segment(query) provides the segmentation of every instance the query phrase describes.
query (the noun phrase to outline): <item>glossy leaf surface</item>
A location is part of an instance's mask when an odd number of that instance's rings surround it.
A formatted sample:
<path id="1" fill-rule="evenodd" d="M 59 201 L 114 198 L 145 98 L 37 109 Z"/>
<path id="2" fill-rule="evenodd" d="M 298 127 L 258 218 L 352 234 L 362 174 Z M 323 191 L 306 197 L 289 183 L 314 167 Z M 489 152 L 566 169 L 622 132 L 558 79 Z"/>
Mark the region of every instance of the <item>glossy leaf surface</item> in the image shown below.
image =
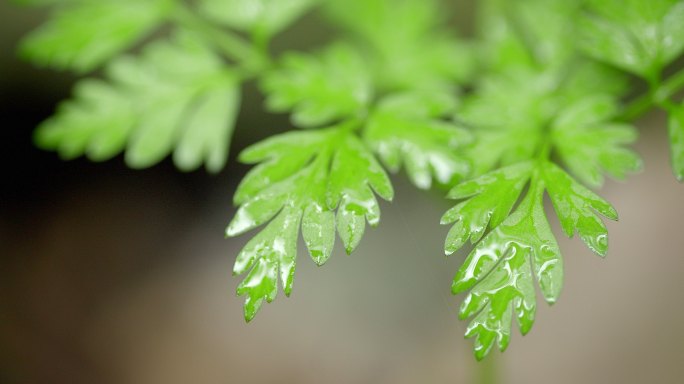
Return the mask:
<path id="1" fill-rule="evenodd" d="M 469 181 L 458 184 L 449 192 L 448 197 L 452 199 L 466 199 L 446 212 L 441 219 L 441 225 L 454 223 L 447 236 L 445 244 L 445 251 L 447 255 L 451 254 L 461 248 L 469 238 L 473 244 L 480 240 L 487 229 L 496 227 L 506 219 L 517 200 L 523 188 L 527 183 L 533 169 L 533 164 L 529 162 L 524 162 L 496 170 Z"/>
<path id="2" fill-rule="evenodd" d="M 606 227 L 596 212 L 612 220 L 617 220 L 617 212 L 610 204 L 577 182 L 559 167 L 551 163 L 546 163 L 543 170 L 543 176 L 547 190 L 560 221 L 563 230 L 568 237 L 572 237 L 576 231 L 591 250 L 600 256 L 605 256 L 608 249 L 608 235 Z"/>
<path id="3" fill-rule="evenodd" d="M 174 41 L 156 43 L 147 47 L 141 58 L 125 57 L 116 60 L 108 69 L 109 81 L 85 80 L 77 85 L 74 98 L 62 104 L 56 115 L 43 123 L 36 132 L 36 141 L 41 147 L 58 151 L 63 158 L 70 158 L 85 155 L 94 160 L 104 160 L 114 156 L 126 148 L 126 162 L 130 167 L 141 168 L 153 165 L 174 151 L 174 161 L 181 170 L 192 170 L 204 163 L 209 171 L 216 172 L 225 166 L 232 132 L 240 101 L 237 78 L 207 47 L 190 35 L 179 35 Z"/>
<path id="4" fill-rule="evenodd" d="M 514 314 L 518 321 L 521 332 L 525 334 L 530 330 L 534 321 L 536 302 L 533 275 L 537 279 L 544 298 L 550 303 L 556 302 L 562 286 L 563 272 L 562 260 L 559 249 L 545 216 L 542 199 L 544 190 L 543 182 L 538 179 L 533 179 L 528 193 L 515 212 L 489 233 L 477 244 L 455 276 L 452 285 L 453 294 L 469 291 L 461 306 L 459 314 L 461 318 L 473 317 L 466 331 L 466 337 L 476 337 L 474 351 L 477 360 L 488 354 L 492 346 L 497 343 L 501 351 L 505 350 L 510 340 L 512 318 Z"/>
<path id="5" fill-rule="evenodd" d="M 330 257 L 333 248 L 336 228 L 348 254 L 352 252 L 358 244 L 365 230 L 366 220 L 371 225 L 378 225 L 380 217 L 380 210 L 373 191 L 388 201 L 393 198 L 393 190 L 387 175 L 361 142 L 344 126 L 320 130 L 289 133 L 273 137 L 246 149 L 240 156 L 241 161 L 248 163 L 260 163 L 243 179 L 235 195 L 235 202 L 241 205 L 226 231 L 227 236 L 235 236 L 265 224 L 265 228 L 249 241 L 239 254 L 233 271 L 238 275 L 250 271 L 238 288 L 238 294 L 246 296 L 245 317 L 248 321 L 252 319 L 264 301 L 270 302 L 276 297 L 279 278 L 286 296 L 291 294 L 297 250 L 296 245 L 300 230 L 312 258 L 320 266 Z"/>

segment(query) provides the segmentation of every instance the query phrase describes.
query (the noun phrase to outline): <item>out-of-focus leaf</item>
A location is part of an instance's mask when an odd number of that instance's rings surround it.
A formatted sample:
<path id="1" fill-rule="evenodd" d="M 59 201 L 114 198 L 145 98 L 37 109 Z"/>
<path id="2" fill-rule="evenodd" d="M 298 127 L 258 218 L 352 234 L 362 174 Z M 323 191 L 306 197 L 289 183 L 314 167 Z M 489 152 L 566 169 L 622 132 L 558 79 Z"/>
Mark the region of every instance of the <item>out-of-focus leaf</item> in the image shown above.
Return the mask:
<path id="1" fill-rule="evenodd" d="M 296 53 L 291 53 L 284 58 L 281 67 L 267 74 L 262 81 L 262 87 L 267 94 L 267 106 L 274 111 L 283 111 L 292 110 L 293 123 L 302 127 L 320 126 L 343 118 L 360 117 L 365 114 L 372 95 L 372 84 L 364 61 L 359 54 L 347 45 L 333 45 L 320 54 L 315 56 Z"/>
<path id="2" fill-rule="evenodd" d="M 640 157 L 635 153 L 623 146 L 633 142 L 637 136 L 636 130 L 629 124 L 611 122 L 617 111 L 617 107 L 613 98 L 603 95 L 595 95 L 566 108 L 553 123 L 552 132 L 552 140 L 563 161 L 572 172 L 584 182 L 592 186 L 602 186 L 605 172 L 617 179 L 623 179 L 628 174 L 640 170 L 642 165 Z"/>
<path id="3" fill-rule="evenodd" d="M 41 125 L 36 132 L 36 142 L 43 148 L 58 151 L 65 159 L 85 155 L 96 161 L 106 160 L 119 153 L 126 147 L 126 162 L 135 169 L 154 165 L 175 149 L 174 160 L 179 169 L 193 170 L 204 162 L 209 171 L 216 172 L 225 166 L 232 131 L 240 102 L 237 76 L 211 51 L 192 35 L 184 34 L 176 37 L 174 41 L 156 43 L 148 47 L 140 58 L 124 57 L 115 61 L 108 69 L 110 81 L 85 80 L 77 85 L 74 98 L 62 104 L 56 114 Z"/>
<path id="4" fill-rule="evenodd" d="M 134 0 L 75 0 L 64 2 L 64 6 L 56 9 L 47 22 L 26 37 L 21 43 L 20 50 L 22 55 L 37 64 L 62 69 L 72 69 L 78 72 L 86 72 L 91 71 L 130 46 L 150 32 L 162 22 L 174 5 L 171 0 L 148 0 L 144 1 Z"/>
<path id="5" fill-rule="evenodd" d="M 668 128 L 670 146 L 671 156 L 671 163 L 675 176 L 680 182 L 684 180 L 684 105 L 681 105 L 674 108 L 670 113 Z"/>
<path id="6" fill-rule="evenodd" d="M 465 176 L 469 170 L 469 163 L 457 153 L 459 148 L 471 141 L 470 134 L 453 123 L 439 119 L 453 111 L 455 100 L 447 93 L 404 93 L 391 95 L 384 98 L 370 116 L 364 135 L 366 141 L 389 169 L 396 172 L 404 165 L 412 182 L 420 188 L 427 189 L 432 185 L 433 178 L 443 185 L 451 184 L 457 178 Z"/>
<path id="7" fill-rule="evenodd" d="M 274 35 L 287 27 L 315 4 L 319 0 L 201 0 L 200 9 L 206 16 L 238 30 L 249 32 L 263 33 L 268 36 Z"/>
<path id="8" fill-rule="evenodd" d="M 677 0 L 589 0 L 588 6 L 591 13 L 580 19 L 581 45 L 585 52 L 594 57 L 617 66 L 625 70 L 649 79 L 657 76 L 663 67 L 679 56 L 684 48 L 684 2 Z"/>

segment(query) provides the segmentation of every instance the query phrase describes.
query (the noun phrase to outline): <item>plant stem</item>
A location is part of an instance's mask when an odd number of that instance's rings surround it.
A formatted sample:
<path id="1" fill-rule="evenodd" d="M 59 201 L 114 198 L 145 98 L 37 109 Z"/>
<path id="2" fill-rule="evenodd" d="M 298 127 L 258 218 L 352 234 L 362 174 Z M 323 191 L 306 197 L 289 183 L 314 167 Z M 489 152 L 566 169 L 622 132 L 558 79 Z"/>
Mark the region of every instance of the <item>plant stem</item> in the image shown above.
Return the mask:
<path id="1" fill-rule="evenodd" d="M 627 105 L 621 116 L 621 120 L 628 121 L 634 120 L 644 114 L 655 105 L 660 106 L 667 105 L 671 97 L 681 89 L 684 87 L 684 70 L 680 70 L 680 71 L 671 76 L 656 89 L 645 94 L 632 101 L 631 103 Z"/>
<path id="2" fill-rule="evenodd" d="M 186 27 L 202 34 L 209 40 L 230 59 L 242 64 L 246 72 L 254 73 L 259 72 L 268 64 L 269 60 L 266 54 L 257 49 L 255 49 L 251 43 L 229 31 L 216 27 L 206 20 L 196 14 L 185 5 L 180 2 L 172 15 L 173 20 Z"/>
<path id="3" fill-rule="evenodd" d="M 481 361 L 477 363 L 477 369 L 475 381 L 478 384 L 498 384 L 498 375 L 497 362 L 499 357 L 494 352 Z"/>

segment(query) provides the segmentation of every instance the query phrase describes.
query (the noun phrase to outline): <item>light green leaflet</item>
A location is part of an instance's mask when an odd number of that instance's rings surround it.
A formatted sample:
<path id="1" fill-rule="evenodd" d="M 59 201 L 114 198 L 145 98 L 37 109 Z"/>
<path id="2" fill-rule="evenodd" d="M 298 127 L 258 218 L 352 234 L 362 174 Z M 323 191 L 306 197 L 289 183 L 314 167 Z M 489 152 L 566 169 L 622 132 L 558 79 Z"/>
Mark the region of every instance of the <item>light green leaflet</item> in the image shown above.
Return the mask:
<path id="1" fill-rule="evenodd" d="M 473 317 L 466 332 L 466 337 L 476 337 L 474 352 L 477 359 L 484 358 L 496 342 L 502 352 L 506 349 L 510 340 L 512 318 L 515 313 L 522 334 L 526 334 L 533 326 L 536 304 L 533 276 L 539 281 L 541 292 L 548 303 L 555 303 L 562 287 L 563 272 L 560 251 L 546 219 L 543 204 L 544 190 L 548 192 L 565 233 L 571 237 L 577 231 L 585 243 L 597 254 L 604 256 L 607 250 L 607 230 L 595 211 L 611 219 L 618 219 L 615 211 L 608 203 L 579 184 L 556 165 L 545 161 L 519 163 L 494 171 L 458 185 L 450 191 L 449 197 L 463 201 L 447 212 L 442 219 L 442 224 L 454 223 L 445 243 L 445 252 L 450 254 L 461 248 L 469 238 L 475 246 L 453 279 L 452 290 L 454 294 L 469 291 L 461 306 L 459 314 L 462 319 Z M 522 201 L 509 217 L 510 212 L 528 181 L 529 189 Z M 483 236 L 486 230 L 491 228 L 490 232 Z"/>
<path id="2" fill-rule="evenodd" d="M 53 15 L 46 23 L 30 34 L 23 40 L 20 50 L 22 55 L 37 64 L 62 69 L 71 69 L 81 73 L 91 71 L 127 48 L 149 33 L 163 21 L 171 10 L 174 4 L 172 0 L 73 0 L 56 9 Z"/>
<path id="3" fill-rule="evenodd" d="M 467 199 L 447 211 L 441 219 L 441 225 L 454 223 L 448 234 L 445 244 L 445 251 L 447 255 L 452 254 L 463 246 L 468 239 L 474 244 L 480 240 L 487 229 L 497 227 L 509 214 L 523 188 L 526 184 L 534 165 L 530 162 L 523 162 L 494 171 L 474 179 L 458 184 L 448 194 L 449 199 Z"/>
<path id="4" fill-rule="evenodd" d="M 572 172 L 584 182 L 592 186 L 598 187 L 603 184 L 603 173 L 605 172 L 617 179 L 624 179 L 627 174 L 640 170 L 642 165 L 640 157 L 632 151 L 622 146 L 634 142 L 637 137 L 637 133 L 633 126 L 622 123 L 616 123 L 609 121 L 617 115 L 617 105 L 611 97 L 603 95 L 595 95 L 578 102 L 563 110 L 552 125 L 552 140 L 558 151 L 563 161 Z"/>
<path id="5" fill-rule="evenodd" d="M 671 157 L 671 163 L 676 177 L 680 182 L 684 181 L 684 105 L 678 105 L 671 108 L 668 129 L 670 143 Z"/>
<path id="6" fill-rule="evenodd" d="M 577 232 L 582 240 L 593 252 L 602 257 L 606 255 L 608 247 L 607 229 L 595 211 L 609 219 L 614 220 L 618 219 L 617 213 L 611 205 L 576 181 L 560 168 L 553 163 L 546 163 L 543 168 L 543 176 L 546 187 L 564 232 L 570 238 Z"/>
<path id="7" fill-rule="evenodd" d="M 508 346 L 513 312 L 514 311 L 523 335 L 530 330 L 534 321 L 536 301 L 532 274 L 538 279 L 542 293 L 548 302 L 554 302 L 558 297 L 562 283 L 563 273 L 561 255 L 544 213 L 542 201 L 544 186 L 541 180 L 536 179 L 532 181 L 528 194 L 514 213 L 481 240 L 470 254 L 454 278 L 451 292 L 458 293 L 470 290 L 462 304 L 459 313 L 460 318 L 473 317 L 466 331 L 466 337 L 476 337 L 474 351 L 476 359 L 482 359 L 496 342 L 502 351 Z"/>
<path id="8" fill-rule="evenodd" d="M 200 0 L 200 9 L 206 16 L 238 30 L 264 35 L 269 37 L 281 31 L 315 4 L 319 0 Z"/>
<path id="9" fill-rule="evenodd" d="M 684 0 L 592 0 L 589 3 L 590 14 L 580 20 L 579 28 L 583 39 L 581 45 L 585 52 L 598 59 L 608 62 L 625 70 L 649 79 L 656 77 L 664 67 L 681 54 L 684 47 Z"/>
<path id="10" fill-rule="evenodd" d="M 295 125 L 302 127 L 314 127 L 328 124 L 340 119 L 355 117 L 361 118 L 365 114 L 373 92 L 371 80 L 366 69 L 367 65 L 358 53 L 347 45 L 338 44 L 329 47 L 318 55 L 308 55 L 296 53 L 287 54 L 278 69 L 266 74 L 261 83 L 263 89 L 268 96 L 267 105 L 270 110 L 280 112 L 292 110 L 292 120 Z"/>
<path id="11" fill-rule="evenodd" d="M 232 132 L 239 105 L 238 79 L 211 50 L 190 34 L 179 34 L 173 41 L 155 43 L 147 47 L 141 58 L 123 57 L 113 62 L 107 71 L 110 81 L 84 80 L 76 87 L 74 99 L 63 103 L 56 114 L 40 126 L 36 132 L 36 141 L 41 147 L 58 151 L 63 158 L 73 158 L 84 154 L 93 160 L 99 161 L 111 158 L 126 148 L 126 162 L 130 167 L 141 168 L 155 164 L 173 151 L 175 164 L 182 170 L 192 170 L 204 163 L 209 171 L 217 172 L 225 165 Z"/>
<path id="12" fill-rule="evenodd" d="M 483 79 L 478 86 L 478 91 L 465 99 L 457 111 L 458 118 L 477 128 L 473 132 L 476 138 L 474 145 L 466 150 L 467 157 L 472 160 L 475 176 L 493 169 L 497 164 L 503 166 L 530 159 L 539 146 L 549 125 L 556 125 L 557 116 L 575 112 L 567 108 L 579 108 L 592 103 L 609 104 L 601 116 L 583 116 L 588 121 L 573 123 L 577 126 L 560 134 L 577 135 L 573 140 L 587 140 L 594 146 L 580 149 L 594 152 L 595 162 L 611 162 L 607 154 L 619 152 L 620 159 L 627 161 L 628 153 L 621 150 L 614 151 L 610 145 L 631 142 L 627 136 L 633 136 L 634 129 L 625 125 L 601 122 L 616 116 L 617 108 L 614 101 L 604 95 L 606 91 L 621 94 L 623 90 L 621 77 L 615 77 L 613 72 L 599 65 L 580 60 L 577 66 L 565 72 L 551 71 L 539 72 L 532 67 L 521 66 Z M 597 125 L 607 129 L 597 131 L 612 138 L 603 144 L 593 136 Z M 618 138 L 614 131 L 623 134 L 623 139 Z M 569 144 L 565 146 L 570 152 L 575 151 Z M 589 107 L 588 113 L 593 113 Z M 638 164 L 632 165 L 638 169 Z"/>
<path id="13" fill-rule="evenodd" d="M 333 248 L 336 228 L 348 254 L 355 249 L 364 233 L 366 220 L 372 226 L 379 224 L 380 210 L 373 191 L 386 200 L 393 199 L 393 189 L 385 172 L 347 125 L 319 130 L 289 133 L 273 137 L 246 149 L 240 156 L 240 160 L 247 163 L 260 163 L 242 181 L 235 195 L 235 203 L 241 205 L 226 231 L 227 236 L 234 236 L 267 223 L 264 229 L 251 239 L 238 255 L 234 269 L 235 275 L 250 271 L 237 289 L 238 295 L 247 295 L 244 309 L 247 322 L 252 319 L 264 301 L 270 302 L 276 297 L 279 278 L 287 297 L 291 293 L 297 252 L 296 245 L 300 229 L 312 259 L 321 266 L 329 258 Z"/>
<path id="14" fill-rule="evenodd" d="M 379 88 L 391 90 L 444 88 L 445 84 L 451 84 L 465 80 L 474 68 L 473 54 L 468 46 L 444 31 L 444 16 L 440 12 L 440 8 L 434 0 L 409 1 L 405 0 L 332 0 L 324 3 L 332 20 L 346 29 L 357 38 L 359 45 L 366 49 L 375 80 Z"/>
<path id="15" fill-rule="evenodd" d="M 424 189 L 430 188 L 433 178 L 442 185 L 450 185 L 469 172 L 469 164 L 458 152 L 459 148 L 471 141 L 471 134 L 452 123 L 439 118 L 451 114 L 456 102 L 450 93 L 431 92 L 427 93 L 416 92 L 392 94 L 382 99 L 370 115 L 364 134 L 364 139 L 391 171 L 397 172 L 403 163 L 412 182 L 418 187 Z"/>

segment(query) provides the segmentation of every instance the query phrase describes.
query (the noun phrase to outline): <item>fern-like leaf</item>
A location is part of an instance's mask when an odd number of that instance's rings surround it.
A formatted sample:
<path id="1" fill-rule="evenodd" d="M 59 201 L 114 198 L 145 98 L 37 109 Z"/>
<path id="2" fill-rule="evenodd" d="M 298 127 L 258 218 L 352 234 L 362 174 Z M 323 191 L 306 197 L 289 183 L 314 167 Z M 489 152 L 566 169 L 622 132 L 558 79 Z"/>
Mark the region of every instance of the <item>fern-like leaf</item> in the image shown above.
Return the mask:
<path id="1" fill-rule="evenodd" d="M 248 322 L 254 317 L 264 300 L 270 302 L 276 297 L 278 276 L 287 297 L 291 293 L 297 252 L 296 245 L 300 229 L 312 259 L 319 265 L 325 263 L 332 253 L 336 228 L 348 254 L 354 250 L 363 235 L 366 221 L 373 226 L 379 224 L 380 210 L 373 191 L 388 201 L 393 198 L 393 189 L 385 172 L 361 142 L 346 125 L 321 130 L 289 133 L 268 139 L 245 150 L 239 157 L 242 162 L 261 163 L 247 175 L 236 191 L 235 202 L 241 205 L 226 231 L 227 236 L 235 236 L 267 223 L 265 228 L 247 243 L 237 257 L 234 270 L 236 274 L 249 273 L 238 287 L 238 294 L 247 296 L 245 304 L 245 317 Z"/>
<path id="2" fill-rule="evenodd" d="M 23 40 L 20 49 L 22 55 L 37 64 L 60 69 L 70 69 L 83 73 L 95 69 L 139 40 L 161 24 L 173 9 L 174 4 L 172 0 L 75 0 L 67 2 L 56 10 L 46 23 L 30 34 Z"/>
<path id="3" fill-rule="evenodd" d="M 173 41 L 155 43 L 147 47 L 141 58 L 125 57 L 116 60 L 108 68 L 109 81 L 95 80 L 84 80 L 76 86 L 75 98 L 62 104 L 56 114 L 41 125 L 36 132 L 36 141 L 40 147 L 57 151 L 65 158 L 73 158 L 84 154 L 96 161 L 108 159 L 126 148 L 126 163 L 132 167 L 141 168 L 155 164 L 173 151 L 175 164 L 182 170 L 193 170 L 204 162 L 209 171 L 216 172 L 222 169 L 226 162 L 232 132 L 240 101 L 238 76 L 224 66 L 219 58 L 202 42 L 190 34 L 179 34 Z"/>

